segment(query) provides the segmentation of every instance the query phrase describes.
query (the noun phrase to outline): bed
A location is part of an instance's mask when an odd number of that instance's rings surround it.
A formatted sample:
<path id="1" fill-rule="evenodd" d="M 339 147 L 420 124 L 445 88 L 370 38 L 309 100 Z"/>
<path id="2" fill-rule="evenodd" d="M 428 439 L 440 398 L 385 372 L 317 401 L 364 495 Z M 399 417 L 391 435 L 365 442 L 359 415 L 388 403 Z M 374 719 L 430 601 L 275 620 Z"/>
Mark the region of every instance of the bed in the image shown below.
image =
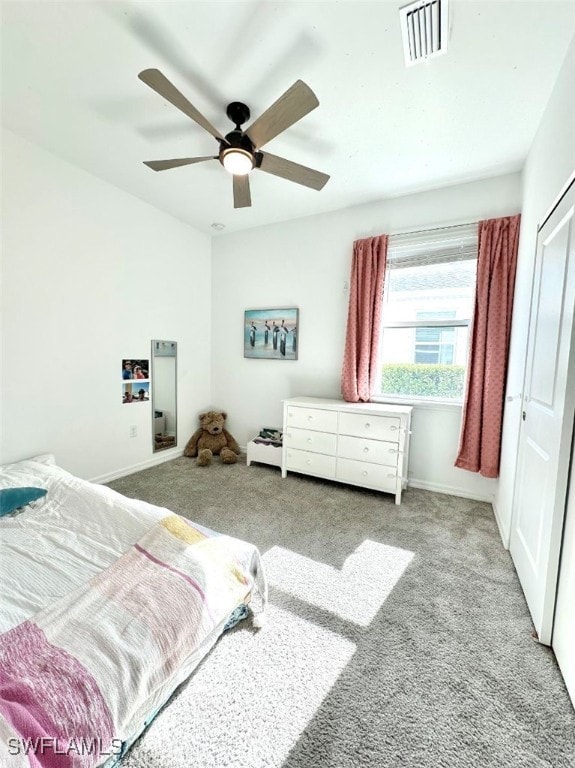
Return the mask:
<path id="1" fill-rule="evenodd" d="M 79 479 L 56 465 L 52 456 L 46 455 L 0 467 L 0 488 L 34 487 L 46 489 L 46 495 L 13 515 L 0 518 L 0 765 L 71 768 L 113 767 L 181 683 L 188 678 L 222 633 L 252 611 L 259 624 L 267 601 L 267 587 L 260 555 L 255 545 L 212 531 L 166 509 L 125 497 L 108 488 Z"/>

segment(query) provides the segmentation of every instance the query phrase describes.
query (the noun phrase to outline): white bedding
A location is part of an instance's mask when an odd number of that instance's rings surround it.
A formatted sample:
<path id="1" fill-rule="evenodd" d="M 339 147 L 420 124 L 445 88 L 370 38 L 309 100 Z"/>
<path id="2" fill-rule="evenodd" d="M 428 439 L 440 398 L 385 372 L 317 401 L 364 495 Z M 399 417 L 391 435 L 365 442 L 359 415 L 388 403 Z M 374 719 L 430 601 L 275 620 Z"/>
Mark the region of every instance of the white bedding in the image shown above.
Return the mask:
<path id="1" fill-rule="evenodd" d="M 47 488 L 47 495 L 14 517 L 0 517 L 0 633 L 4 633 L 32 620 L 41 624 L 57 601 L 68 599 L 98 574 L 108 571 L 119 558 L 150 533 L 150 529 L 168 516 L 176 517 L 169 510 L 125 497 L 108 488 L 79 479 L 54 464 L 53 457 L 46 456 L 0 467 L 0 487 L 34 486 Z M 117 718 L 119 725 L 116 733 L 127 745 L 142 731 L 146 723 L 182 681 L 188 677 L 221 634 L 230 612 L 220 611 L 210 633 L 191 649 L 186 658 L 156 686 L 139 699 L 127 702 L 129 715 Z M 260 596 L 262 611 L 267 598 L 267 588 L 259 554 L 254 546 L 222 535 L 220 541 L 227 540 L 245 564 L 245 598 L 250 599 L 253 590 Z M 8 739 L 13 737 L 10 727 L 0 716 L 0 766 L 6 754 Z M 125 703 L 120 692 L 102 684 L 101 689 L 111 701 Z M 73 634 L 64 622 L 58 645 L 73 643 Z M 86 663 L 88 668 L 105 646 L 89 646 L 95 651 Z M 203 530 L 217 545 L 218 535 L 194 524 L 196 531 Z M 147 669 L 149 656 L 142 649 L 140 663 Z M 211 609 L 217 604 L 217 593 L 210 598 Z M 74 653 L 79 659 L 85 649 L 79 646 Z M 212 586 L 219 580 L 211 575 L 209 579 Z M 126 680 L 132 672 L 126 663 Z M 105 620 L 98 614 L 97 626 Z M 13 764 L 28 765 L 26 760 Z M 75 608 L 73 598 L 69 610 Z M 142 674 L 136 670 L 138 681 Z"/>
<path id="2" fill-rule="evenodd" d="M 167 510 L 142 501 L 129 499 L 108 488 L 79 479 L 57 466 L 45 463 L 46 458 L 42 456 L 40 461 L 34 459 L 0 467 L 0 488 L 23 486 L 43 487 L 49 491 L 45 498 L 16 516 L 0 518 L 0 634 L 29 618 L 56 599 L 67 594 L 110 565 L 143 535 L 148 528 L 167 514 Z M 26 568 L 21 567 L 26 557 Z"/>

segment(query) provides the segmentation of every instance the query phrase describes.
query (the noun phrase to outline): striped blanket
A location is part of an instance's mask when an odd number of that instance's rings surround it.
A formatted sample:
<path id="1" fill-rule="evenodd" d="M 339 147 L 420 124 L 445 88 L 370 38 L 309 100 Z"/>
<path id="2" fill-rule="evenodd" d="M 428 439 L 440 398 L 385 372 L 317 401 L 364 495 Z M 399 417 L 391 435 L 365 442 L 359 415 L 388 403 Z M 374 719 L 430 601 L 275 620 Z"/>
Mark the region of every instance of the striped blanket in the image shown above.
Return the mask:
<path id="1" fill-rule="evenodd" d="M 92 768 L 119 751 L 123 743 L 161 700 L 163 691 L 172 692 L 182 667 L 196 666 L 223 630 L 231 614 L 258 590 L 264 610 L 267 593 L 259 553 L 253 545 L 197 527 L 177 515 L 168 515 L 150 528 L 146 534 L 112 565 L 75 591 L 0 636 L 0 738 L 12 764 L 46 768 Z"/>

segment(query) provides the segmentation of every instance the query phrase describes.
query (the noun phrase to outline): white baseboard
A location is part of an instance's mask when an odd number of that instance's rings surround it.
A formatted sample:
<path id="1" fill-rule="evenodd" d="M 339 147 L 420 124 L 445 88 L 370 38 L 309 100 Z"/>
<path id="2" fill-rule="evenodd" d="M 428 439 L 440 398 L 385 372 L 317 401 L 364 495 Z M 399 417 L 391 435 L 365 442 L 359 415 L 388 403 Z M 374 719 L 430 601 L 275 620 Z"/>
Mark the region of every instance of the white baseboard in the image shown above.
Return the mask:
<path id="1" fill-rule="evenodd" d="M 414 478 L 408 478 L 408 487 L 418 488 L 444 494 L 485 502 L 492 504 L 495 516 L 504 544 L 507 549 L 498 514 L 493 496 L 474 493 L 462 488 L 435 483 Z M 146 461 L 107 473 L 91 479 L 95 483 L 103 483 L 120 478 L 179 457 L 183 455 L 183 449 L 174 449 L 160 452 L 159 456 L 154 456 Z M 245 455 L 248 447 L 241 445 L 240 452 Z"/>
<path id="2" fill-rule="evenodd" d="M 176 448 L 159 452 L 159 455 L 155 456 L 150 459 L 135 465 L 123 468 L 91 479 L 91 482 L 100 484 L 108 482 L 160 464 L 172 459 L 178 458 L 183 455 L 183 449 Z"/>
<path id="3" fill-rule="evenodd" d="M 418 488 L 455 496 L 493 504 L 494 499 L 492 495 L 479 494 L 457 487 L 443 485 L 413 478 L 408 478 L 408 487 Z"/>
<path id="4" fill-rule="evenodd" d="M 502 522 L 501 517 L 494 499 L 492 503 L 495 518 L 503 545 L 506 550 L 509 550 L 510 542 L 510 531 L 505 531 Z"/>

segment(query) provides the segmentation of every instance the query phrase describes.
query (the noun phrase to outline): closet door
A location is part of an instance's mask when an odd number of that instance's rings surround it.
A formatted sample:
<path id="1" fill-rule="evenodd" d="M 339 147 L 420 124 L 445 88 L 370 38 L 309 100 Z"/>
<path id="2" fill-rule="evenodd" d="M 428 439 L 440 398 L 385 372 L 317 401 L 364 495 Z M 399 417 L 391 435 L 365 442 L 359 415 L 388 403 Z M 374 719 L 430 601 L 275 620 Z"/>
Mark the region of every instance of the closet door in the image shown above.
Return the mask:
<path id="1" fill-rule="evenodd" d="M 558 591 L 552 642 L 553 648 L 574 706 L 575 708 L 575 457 L 573 457 L 571 467 L 570 489 L 566 515 L 562 549 Z"/>
<path id="2" fill-rule="evenodd" d="M 532 299 L 521 430 L 512 519 L 510 550 L 540 641 L 550 645 L 557 584 L 559 556 L 565 515 L 566 494 L 575 407 L 575 390 L 573 370 L 575 361 L 572 339 L 575 298 L 575 182 L 569 188 L 540 230 L 538 236 Z"/>

